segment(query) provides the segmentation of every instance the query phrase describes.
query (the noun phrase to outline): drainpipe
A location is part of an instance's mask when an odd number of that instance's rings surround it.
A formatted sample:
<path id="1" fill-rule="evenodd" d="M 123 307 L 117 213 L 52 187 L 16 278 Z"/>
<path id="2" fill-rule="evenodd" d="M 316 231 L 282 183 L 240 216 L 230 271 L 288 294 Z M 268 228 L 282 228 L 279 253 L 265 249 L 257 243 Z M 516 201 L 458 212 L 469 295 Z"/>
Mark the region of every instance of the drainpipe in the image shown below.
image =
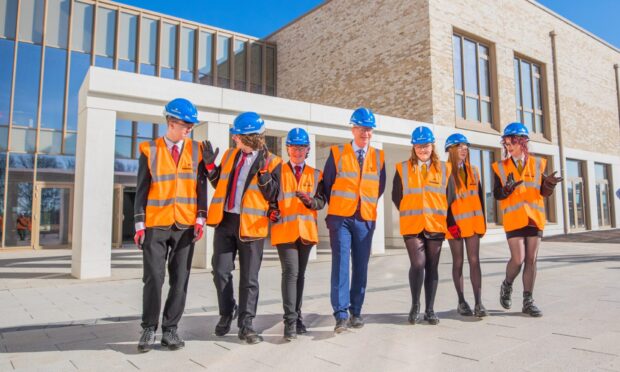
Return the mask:
<path id="1" fill-rule="evenodd" d="M 614 64 L 615 74 L 616 85 L 617 97 L 618 109 L 618 113 L 619 127 L 620 125 L 620 89 L 619 64 Z"/>
<path id="2" fill-rule="evenodd" d="M 551 39 L 552 55 L 554 82 L 555 109 L 557 128 L 558 141 L 560 161 L 560 173 L 564 180 L 567 180 L 566 167 L 566 160 L 564 154 L 564 149 L 561 117 L 560 104 L 560 98 L 556 48 L 556 43 L 555 39 L 556 35 L 555 31 L 551 31 L 549 35 Z M 563 211 L 563 221 L 564 233 L 568 234 L 570 230 L 569 225 L 569 213 L 566 181 L 561 183 Z"/>

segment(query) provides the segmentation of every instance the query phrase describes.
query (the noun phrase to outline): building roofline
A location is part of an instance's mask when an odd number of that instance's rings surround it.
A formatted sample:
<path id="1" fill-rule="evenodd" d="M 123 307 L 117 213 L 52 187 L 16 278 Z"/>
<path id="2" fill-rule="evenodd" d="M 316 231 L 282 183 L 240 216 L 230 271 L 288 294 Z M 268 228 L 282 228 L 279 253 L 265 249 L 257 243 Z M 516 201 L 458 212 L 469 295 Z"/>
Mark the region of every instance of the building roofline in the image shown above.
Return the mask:
<path id="1" fill-rule="evenodd" d="M 594 34 L 582 27 L 564 17 L 550 9 L 541 4 L 535 0 L 526 0 L 526 1 L 562 21 L 578 30 L 613 50 L 614 51 L 620 53 L 620 48 L 617 47 L 606 41 L 600 37 Z"/>
<path id="2" fill-rule="evenodd" d="M 265 41 L 274 35 L 278 33 L 292 25 L 296 23 L 307 16 L 315 12 L 332 1 L 333 0 L 325 0 L 324 2 L 316 6 L 310 10 L 294 19 L 286 24 L 275 31 L 262 38 L 262 40 L 266 40 Z"/>

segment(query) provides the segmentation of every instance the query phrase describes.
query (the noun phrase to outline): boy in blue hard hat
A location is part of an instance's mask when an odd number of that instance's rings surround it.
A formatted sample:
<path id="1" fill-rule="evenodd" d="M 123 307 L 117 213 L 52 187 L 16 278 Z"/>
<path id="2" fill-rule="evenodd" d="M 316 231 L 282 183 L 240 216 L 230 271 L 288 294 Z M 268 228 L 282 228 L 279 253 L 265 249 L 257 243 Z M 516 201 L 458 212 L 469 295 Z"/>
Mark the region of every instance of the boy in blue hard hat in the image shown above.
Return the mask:
<path id="1" fill-rule="evenodd" d="M 164 113 L 167 124 L 167 131 L 164 136 L 152 141 L 141 143 L 135 205 L 135 243 L 143 252 L 143 302 L 142 325 L 143 331 L 138 346 L 139 352 L 146 352 L 152 349 L 155 341 L 155 332 L 158 326 L 161 303 L 161 292 L 164 281 L 167 261 L 168 265 L 170 287 L 163 311 L 161 345 L 172 350 L 183 348 L 185 344 L 177 332 L 177 325 L 183 314 L 195 241 L 202 237 L 207 210 L 207 178 L 199 144 L 187 137 L 198 120 L 197 110 L 191 102 L 181 97 L 169 102 L 165 107 Z"/>

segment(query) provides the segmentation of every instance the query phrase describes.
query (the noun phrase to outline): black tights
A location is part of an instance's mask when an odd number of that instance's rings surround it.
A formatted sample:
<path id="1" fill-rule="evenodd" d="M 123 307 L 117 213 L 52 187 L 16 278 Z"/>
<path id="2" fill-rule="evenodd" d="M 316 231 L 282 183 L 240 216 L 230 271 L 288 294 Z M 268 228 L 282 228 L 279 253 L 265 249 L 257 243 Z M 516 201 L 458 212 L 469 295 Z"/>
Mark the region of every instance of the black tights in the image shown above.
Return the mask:
<path id="1" fill-rule="evenodd" d="M 434 302 L 438 284 L 438 267 L 443 239 L 427 239 L 422 236 L 406 236 L 404 238 L 411 265 L 409 272 L 409 279 L 413 305 L 419 305 L 422 285 L 424 282 L 425 294 L 425 311 L 433 310 Z"/>
<path id="2" fill-rule="evenodd" d="M 537 256 L 541 238 L 537 236 L 532 236 L 530 237 L 514 237 L 508 239 L 508 243 L 511 254 L 511 258 L 506 267 L 506 282 L 511 285 L 521 270 L 521 268 L 524 264 L 524 269 L 522 278 L 523 282 L 523 288 L 524 292 L 533 292 L 536 275 L 536 268 Z"/>
<path id="3" fill-rule="evenodd" d="M 448 240 L 452 254 L 453 260 L 452 271 L 452 275 L 459 303 L 465 302 L 464 293 L 463 267 L 464 263 L 464 244 L 466 247 L 470 273 L 470 278 L 473 289 L 474 296 L 476 305 L 481 303 L 481 271 L 479 257 L 480 238 L 478 234 L 473 235 L 473 236 L 461 239 L 456 239 Z"/>

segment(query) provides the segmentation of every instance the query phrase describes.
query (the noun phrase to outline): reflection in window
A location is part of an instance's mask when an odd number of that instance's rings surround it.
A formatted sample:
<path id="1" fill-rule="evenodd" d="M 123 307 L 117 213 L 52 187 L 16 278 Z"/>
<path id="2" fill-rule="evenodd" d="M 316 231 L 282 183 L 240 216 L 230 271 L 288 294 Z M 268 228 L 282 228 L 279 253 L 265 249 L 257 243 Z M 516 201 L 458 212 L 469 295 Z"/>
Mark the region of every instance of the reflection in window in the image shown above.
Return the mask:
<path id="1" fill-rule="evenodd" d="M 241 90 L 246 90 L 246 42 L 242 40 L 234 40 L 234 46 L 233 50 L 234 56 L 234 74 L 235 82 L 234 89 Z"/>
<path id="2" fill-rule="evenodd" d="M 611 207 L 610 194 L 609 169 L 608 165 L 604 164 L 595 163 L 596 194 L 598 223 L 600 227 L 611 227 Z"/>
<path id="3" fill-rule="evenodd" d="M 9 116 L 11 93 L 13 63 L 14 47 L 14 42 L 6 39 L 0 39 L 0 67 L 0 151 L 6 151 L 8 144 L 8 134 Z"/>
<path id="4" fill-rule="evenodd" d="M 92 37 L 93 29 L 92 31 L 93 21 L 93 5 L 88 4 L 78 1 L 74 1 L 73 4 L 71 46 L 73 50 L 89 53 L 91 52 Z"/>
<path id="5" fill-rule="evenodd" d="M 489 51 L 489 47 L 477 42 L 463 37 L 459 35 L 453 35 L 453 65 L 455 96 L 455 115 L 459 118 L 484 123 L 492 123 L 492 109 L 490 75 Z"/>
<path id="6" fill-rule="evenodd" d="M 33 178 L 34 155 L 10 153 L 9 158 L 9 169 L 7 183 L 7 198 L 5 240 L 5 246 L 29 246 L 31 243 L 31 230 Z"/>
<path id="7" fill-rule="evenodd" d="M 70 6 L 70 0 L 48 0 L 46 26 L 46 45 L 66 49 L 67 47 L 69 14 Z"/>
<path id="8" fill-rule="evenodd" d="M 4 211 L 5 213 L 4 198 L 5 183 L 6 165 L 6 160 L 7 154 L 4 152 L 0 152 L 0 248 L 3 244 L 3 240 L 4 236 L 3 231 L 5 231 L 3 227 L 3 223 L 5 220 Z"/>
<path id="9" fill-rule="evenodd" d="M 172 24 L 164 23 L 162 25 L 162 35 L 160 56 L 161 74 L 162 77 L 173 79 L 175 78 L 176 56 L 176 34 L 177 26 Z"/>
<path id="10" fill-rule="evenodd" d="M 569 206 L 569 223 L 571 228 L 585 228 L 585 209 L 586 209 L 584 197 L 585 190 L 584 185 L 584 181 L 582 171 L 582 161 L 577 160 L 566 159 L 566 165 L 567 179 L 563 182 L 566 182 L 568 202 Z"/>
<path id="11" fill-rule="evenodd" d="M 201 31 L 199 41 L 199 57 L 198 61 L 199 75 L 199 83 L 207 85 L 213 85 L 212 57 L 213 55 L 213 35 L 210 33 Z"/>
<path id="12" fill-rule="evenodd" d="M 217 86 L 226 88 L 230 88 L 230 65 L 229 61 L 230 43 L 230 37 L 221 35 L 218 35 L 217 40 L 217 51 L 216 55 L 217 75 L 217 79 L 218 81 Z"/>
<path id="13" fill-rule="evenodd" d="M 180 53 L 180 79 L 186 81 L 193 82 L 194 62 L 195 36 L 196 31 L 192 29 L 186 28 L 181 28 Z"/>
<path id="14" fill-rule="evenodd" d="M 477 167 L 480 171 L 481 183 L 483 189 L 485 213 L 486 219 L 488 223 L 498 223 L 497 208 L 497 202 L 493 196 L 493 176 L 492 165 L 494 161 L 494 154 L 492 150 L 474 148 L 470 148 L 470 160 L 471 164 Z"/>
<path id="15" fill-rule="evenodd" d="M 522 59 L 514 57 L 514 61 L 517 115 L 517 120 L 523 123 L 531 132 L 538 133 L 544 133 L 544 122 L 542 102 L 542 78 L 540 66 Z"/>
<path id="16" fill-rule="evenodd" d="M 78 114 L 78 93 L 85 76 L 90 66 L 90 56 L 86 54 L 74 51 L 71 54 L 71 61 L 69 83 L 67 122 L 67 126 L 68 130 L 77 130 Z"/>
<path id="17" fill-rule="evenodd" d="M 127 61 L 135 62 L 136 54 L 137 20 L 137 16 L 135 15 L 124 13 L 120 13 L 119 24 L 120 29 L 119 34 L 118 48 L 119 66 L 121 61 L 129 62 Z"/>
<path id="18" fill-rule="evenodd" d="M 251 56 L 250 79 L 250 91 L 254 93 L 262 93 L 262 45 L 254 43 L 251 46 Z"/>
<path id="19" fill-rule="evenodd" d="M 266 94 L 269 95 L 274 96 L 275 94 L 275 49 L 271 47 L 267 47 L 266 50 Z"/>
<path id="20" fill-rule="evenodd" d="M 15 35 L 17 12 L 17 8 L 18 0 L 2 0 L 0 3 L 0 38 L 15 39 Z"/>
<path id="21" fill-rule="evenodd" d="M 157 42 L 158 22 L 155 20 L 143 17 L 141 20 L 140 39 L 140 73 L 147 75 L 155 75 L 156 56 Z"/>
<path id="22" fill-rule="evenodd" d="M 67 132 L 65 136 L 64 143 L 64 148 L 63 153 L 66 154 L 70 154 L 74 155 L 75 154 L 76 146 L 77 133 L 75 132 Z"/>
<path id="23" fill-rule="evenodd" d="M 19 40 L 40 44 L 42 41 L 44 7 L 44 0 L 21 0 L 19 25 Z"/>
<path id="24" fill-rule="evenodd" d="M 115 31 L 116 17 L 116 11 L 98 6 L 97 13 L 95 51 L 96 56 L 95 59 L 95 65 L 101 67 L 112 69 L 114 64 L 113 60 L 114 54 Z"/>
<path id="25" fill-rule="evenodd" d="M 52 156 L 48 155 L 38 155 L 37 160 L 37 181 L 52 182 L 74 182 L 75 164 L 75 156 L 64 156 L 56 155 Z"/>
<path id="26" fill-rule="evenodd" d="M 49 47 L 45 49 L 45 56 L 44 75 L 41 112 L 41 128 L 45 128 L 54 129 L 62 131 L 63 125 L 64 91 L 65 86 L 66 50 Z"/>
<path id="27" fill-rule="evenodd" d="M 116 125 L 115 148 L 115 158 L 132 158 L 132 145 L 133 123 L 128 120 L 117 120 Z"/>
<path id="28" fill-rule="evenodd" d="M 26 127 L 35 128 L 37 123 L 37 114 L 39 90 L 40 72 L 41 46 L 24 43 L 19 43 L 15 79 L 16 79 L 15 86 L 13 114 L 13 124 Z"/>
<path id="29" fill-rule="evenodd" d="M 62 149 L 62 141 L 63 135 L 62 131 L 56 131 L 41 129 L 39 135 L 39 152 L 47 154 L 60 154 Z"/>

